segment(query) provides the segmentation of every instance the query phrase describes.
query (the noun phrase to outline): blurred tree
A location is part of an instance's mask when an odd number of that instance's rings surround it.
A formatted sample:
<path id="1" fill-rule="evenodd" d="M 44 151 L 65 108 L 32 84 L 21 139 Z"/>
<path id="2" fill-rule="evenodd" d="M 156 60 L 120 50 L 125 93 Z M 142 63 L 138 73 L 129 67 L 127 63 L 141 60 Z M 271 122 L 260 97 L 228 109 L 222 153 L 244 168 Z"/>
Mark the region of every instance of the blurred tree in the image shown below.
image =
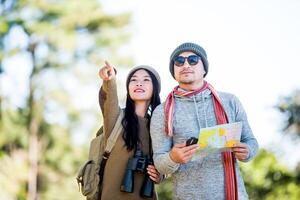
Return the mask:
<path id="1" fill-rule="evenodd" d="M 300 137 L 300 91 L 298 90 L 299 91 L 295 91 L 291 96 L 281 97 L 278 104 L 276 106 L 278 110 L 284 114 L 286 119 L 284 123 L 284 130 L 285 132 L 293 134 L 295 136 Z"/>
<path id="2" fill-rule="evenodd" d="M 288 169 L 284 164 L 279 162 L 276 158 L 274 154 L 266 150 L 262 149 L 259 153 L 257 157 L 249 164 L 242 164 L 242 171 L 244 175 L 246 187 L 251 199 L 284 199 L 293 200 L 300 199 L 300 162 L 298 162 L 298 166 L 294 169 Z M 280 98 L 279 103 L 274 107 L 284 114 L 283 127 L 283 132 L 288 134 L 295 139 L 293 141 L 299 141 L 300 131 L 300 91 L 295 91 L 292 95 Z"/>
<path id="3" fill-rule="evenodd" d="M 156 188 L 159 199 L 168 200 L 172 200 L 172 192 L 173 188 L 171 178 L 171 176 L 161 182 L 160 184 L 156 185 Z"/>
<path id="4" fill-rule="evenodd" d="M 297 171 L 288 169 L 284 164 L 279 162 L 276 158 L 274 154 L 262 148 L 255 159 L 249 163 L 240 163 L 247 191 L 250 199 L 258 199 L 275 200 L 280 199 L 285 200 L 296 200 L 300 198 L 300 191 L 299 187 L 300 181 L 299 173 Z"/>
<path id="5" fill-rule="evenodd" d="M 0 143 L 1 152 L 11 155 L 19 148 L 28 148 L 28 164 L 27 200 L 38 199 L 38 191 L 42 191 L 46 187 L 53 188 L 50 184 L 46 186 L 43 178 L 51 179 L 53 183 L 60 183 L 61 174 L 70 174 L 69 164 L 75 156 L 70 142 L 71 122 L 78 120 L 78 112 L 70 102 L 70 98 L 59 80 L 61 74 L 72 73 L 71 68 L 81 65 L 88 66 L 92 63 L 100 63 L 104 57 L 109 57 L 113 54 L 117 55 L 121 45 L 130 37 L 126 32 L 126 26 L 129 22 L 129 14 L 123 14 L 110 16 L 103 12 L 98 0 L 0 0 L 0 69 L 5 75 L 4 59 L 8 60 L 21 54 L 28 57 L 31 68 L 28 78 L 28 93 L 25 106 L 17 109 L 4 108 L 3 104 L 4 98 L 0 92 L 1 114 L 1 132 Z M 66 126 L 49 123 L 47 119 L 47 109 L 52 106 L 61 109 L 68 113 Z M 122 64 L 131 62 L 127 57 L 118 56 L 116 63 Z M 21 45 L 14 35 L 17 31 L 23 38 Z M 72 76 L 83 77 L 76 70 Z M 50 82 L 49 76 L 56 78 L 54 82 Z M 17 198 L 24 199 L 24 194 Z M 57 190 L 61 185 L 56 185 Z M 52 171 L 47 168 L 51 167 Z M 44 195 L 49 196 L 46 192 Z"/>

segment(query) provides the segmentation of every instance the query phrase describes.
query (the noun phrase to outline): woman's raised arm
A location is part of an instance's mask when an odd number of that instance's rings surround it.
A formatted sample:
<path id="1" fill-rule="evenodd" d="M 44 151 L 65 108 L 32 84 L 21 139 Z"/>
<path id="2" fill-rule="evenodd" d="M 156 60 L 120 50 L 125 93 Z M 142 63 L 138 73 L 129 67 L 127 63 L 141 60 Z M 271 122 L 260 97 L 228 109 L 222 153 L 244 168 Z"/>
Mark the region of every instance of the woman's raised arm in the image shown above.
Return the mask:
<path id="1" fill-rule="evenodd" d="M 116 76 L 116 72 L 114 68 L 106 61 L 105 60 L 105 64 L 99 71 L 99 76 L 103 81 L 102 85 L 99 92 L 99 102 L 101 109 L 103 117 L 104 129 L 105 136 L 108 137 L 110 134 L 115 124 L 119 114 L 121 110 L 119 106 L 117 92 Z"/>

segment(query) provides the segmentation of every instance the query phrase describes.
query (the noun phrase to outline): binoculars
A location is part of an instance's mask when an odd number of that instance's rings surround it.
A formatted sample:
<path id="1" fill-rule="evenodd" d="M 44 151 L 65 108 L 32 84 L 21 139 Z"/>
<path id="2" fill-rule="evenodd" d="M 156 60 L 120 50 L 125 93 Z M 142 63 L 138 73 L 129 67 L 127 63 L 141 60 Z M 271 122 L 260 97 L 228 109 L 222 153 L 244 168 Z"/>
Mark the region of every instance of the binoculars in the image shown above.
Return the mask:
<path id="1" fill-rule="evenodd" d="M 134 174 L 135 172 L 145 174 L 145 176 L 143 184 L 141 189 L 140 190 L 140 196 L 149 198 L 153 197 L 154 184 L 147 173 L 147 166 L 153 164 L 153 161 L 150 156 L 143 156 L 143 155 L 142 151 L 138 149 L 137 151 L 136 149 L 134 156 L 128 160 L 126 171 L 124 176 L 120 190 L 124 192 L 132 193 L 134 188 Z"/>

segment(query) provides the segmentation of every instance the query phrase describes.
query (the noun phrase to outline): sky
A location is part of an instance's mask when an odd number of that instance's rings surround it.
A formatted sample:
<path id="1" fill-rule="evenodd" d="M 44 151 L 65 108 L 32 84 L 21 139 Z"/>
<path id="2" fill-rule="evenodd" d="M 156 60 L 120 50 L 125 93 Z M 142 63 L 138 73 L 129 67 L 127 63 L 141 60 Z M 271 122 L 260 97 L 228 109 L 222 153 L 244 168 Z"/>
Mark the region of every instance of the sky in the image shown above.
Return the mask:
<path id="1" fill-rule="evenodd" d="M 295 150 L 300 151 L 287 136 L 282 136 L 281 132 L 283 116 L 274 108 L 280 96 L 290 95 L 294 91 L 300 88 L 300 82 L 298 78 L 300 70 L 300 63 L 298 54 L 300 53 L 300 1 L 294 0 L 255 0 L 247 1 L 229 0 L 225 1 L 219 0 L 206 1 L 200 0 L 173 1 L 169 0 L 160 1 L 156 0 L 149 1 L 143 0 L 103 0 L 101 2 L 105 11 L 114 14 L 126 11 L 132 12 L 132 19 L 130 27 L 132 31 L 132 37 L 124 52 L 133 56 L 136 65 L 145 64 L 152 66 L 159 72 L 162 78 L 162 89 L 161 96 L 163 100 L 176 84 L 169 72 L 168 66 L 170 54 L 179 45 L 184 42 L 193 42 L 203 46 L 207 53 L 209 64 L 209 70 L 206 80 L 218 90 L 235 94 L 241 101 L 248 115 L 249 122 L 258 141 L 261 146 L 274 150 L 279 156 L 283 156 L 284 161 L 293 166 L 300 157 L 295 154 Z M 287 159 L 288 155 L 295 155 Z"/>

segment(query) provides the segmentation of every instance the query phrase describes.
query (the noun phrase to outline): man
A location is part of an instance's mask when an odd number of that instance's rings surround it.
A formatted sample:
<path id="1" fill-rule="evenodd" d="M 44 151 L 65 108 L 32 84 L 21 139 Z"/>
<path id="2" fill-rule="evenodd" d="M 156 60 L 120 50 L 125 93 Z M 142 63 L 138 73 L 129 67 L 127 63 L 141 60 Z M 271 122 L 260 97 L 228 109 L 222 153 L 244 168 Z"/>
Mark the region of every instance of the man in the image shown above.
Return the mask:
<path id="1" fill-rule="evenodd" d="M 150 129 L 152 140 L 155 166 L 161 174 L 172 174 L 173 186 L 173 199 L 189 200 L 194 199 L 207 199 L 212 200 L 219 199 L 233 200 L 240 199 L 248 199 L 243 180 L 239 169 L 237 160 L 244 162 L 251 160 L 256 154 L 258 149 L 258 144 L 249 125 L 246 114 L 239 100 L 232 94 L 220 92 L 216 92 L 211 85 L 204 80 L 208 72 L 208 63 L 205 50 L 199 45 L 192 43 L 184 43 L 177 47 L 171 55 L 169 68 L 172 75 L 179 84 L 168 96 L 165 102 L 157 107 L 152 116 Z M 211 127 L 220 124 L 234 122 L 242 122 L 241 142 L 232 147 L 232 151 L 227 151 L 209 154 L 206 156 L 195 156 L 195 159 L 191 159 L 198 148 L 198 144 L 186 146 L 186 140 L 192 137 L 197 137 L 201 128 Z"/>

